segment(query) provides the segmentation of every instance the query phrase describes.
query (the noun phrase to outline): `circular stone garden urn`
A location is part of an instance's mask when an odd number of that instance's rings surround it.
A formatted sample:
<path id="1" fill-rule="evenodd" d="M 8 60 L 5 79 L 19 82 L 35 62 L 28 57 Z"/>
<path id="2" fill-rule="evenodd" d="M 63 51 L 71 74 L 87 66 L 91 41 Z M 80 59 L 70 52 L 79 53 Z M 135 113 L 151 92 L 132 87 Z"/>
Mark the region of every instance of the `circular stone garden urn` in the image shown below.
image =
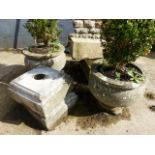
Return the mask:
<path id="1" fill-rule="evenodd" d="M 94 97 L 99 101 L 99 103 L 103 108 L 108 110 L 114 114 L 122 114 L 122 109 L 121 111 L 119 110 L 123 108 L 121 107 L 126 107 L 131 105 L 137 102 L 143 96 L 145 87 L 146 80 L 144 77 L 144 81 L 143 81 L 139 83 L 129 82 L 112 79 L 105 76 L 101 73 L 94 67 L 92 67 L 92 69 L 89 75 L 89 88 Z M 145 73 L 138 67 L 134 65 L 143 75 Z"/>
<path id="2" fill-rule="evenodd" d="M 56 70 L 60 70 L 63 69 L 66 63 L 66 56 L 64 52 L 65 49 L 63 45 L 60 45 L 60 47 L 58 51 L 56 52 L 40 53 L 35 52 L 31 52 L 28 50 L 23 50 L 23 54 L 25 55 L 25 61 L 24 59 L 25 64 L 28 69 L 32 69 L 33 68 L 41 65 L 50 67 Z M 37 49 L 39 49 L 38 47 Z"/>

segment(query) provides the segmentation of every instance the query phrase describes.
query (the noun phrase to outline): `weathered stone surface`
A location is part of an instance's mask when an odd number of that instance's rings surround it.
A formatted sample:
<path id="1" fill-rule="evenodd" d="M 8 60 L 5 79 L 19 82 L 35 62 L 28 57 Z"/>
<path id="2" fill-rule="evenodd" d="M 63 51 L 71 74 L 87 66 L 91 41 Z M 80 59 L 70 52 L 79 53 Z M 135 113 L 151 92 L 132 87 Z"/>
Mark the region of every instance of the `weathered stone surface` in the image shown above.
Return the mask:
<path id="1" fill-rule="evenodd" d="M 65 97 L 71 85 L 71 77 L 66 74 L 65 73 L 54 70 L 48 67 L 38 67 L 29 71 L 10 82 L 9 91 L 11 95 L 15 100 L 24 105 L 42 117 L 47 118 L 51 112 L 51 108 L 52 109 L 58 105 Z M 42 79 L 40 78 L 41 76 L 39 75 L 43 75 L 46 76 Z M 39 78 L 41 79 L 36 79 L 36 75 Z"/>
<path id="2" fill-rule="evenodd" d="M 83 20 L 73 20 L 73 24 L 75 28 L 82 28 L 83 26 Z"/>
<path id="3" fill-rule="evenodd" d="M 89 33 L 87 34 L 79 34 L 79 38 L 91 38 L 92 36 L 93 35 Z"/>
<path id="4" fill-rule="evenodd" d="M 87 28 L 75 28 L 75 33 L 84 34 L 88 33 L 89 31 L 89 29 Z"/>
<path id="5" fill-rule="evenodd" d="M 92 37 L 94 39 L 100 39 L 100 36 L 102 35 L 98 34 L 93 34 Z"/>
<path id="6" fill-rule="evenodd" d="M 59 55 L 55 57 L 46 59 L 38 60 L 33 59 L 29 57 L 25 56 L 25 64 L 28 69 L 32 69 L 40 65 L 42 65 L 50 67 L 54 69 L 59 70 L 63 69 L 66 63 L 66 56 L 64 52 Z"/>
<path id="7" fill-rule="evenodd" d="M 101 28 L 102 24 L 102 21 L 100 20 L 96 20 L 95 25 L 96 28 Z"/>
<path id="8" fill-rule="evenodd" d="M 89 59 L 93 59 L 102 58 L 103 56 L 102 51 L 103 47 L 101 45 L 100 39 L 96 39 L 76 38 L 71 38 L 71 49 L 72 57 L 76 60 Z"/>
<path id="9" fill-rule="evenodd" d="M 88 28 L 95 28 L 95 21 L 91 20 L 84 20 L 84 26 Z"/>
<path id="10" fill-rule="evenodd" d="M 51 111 L 48 117 L 47 118 L 43 118 L 38 115 L 29 109 L 26 109 L 44 126 L 47 130 L 48 130 L 52 129 L 61 119 L 67 115 L 71 108 L 75 105 L 77 100 L 78 100 L 78 96 L 75 93 L 71 92 L 65 97 L 65 99 L 63 100 L 53 108 L 51 108 Z"/>
<path id="11" fill-rule="evenodd" d="M 90 31 L 90 33 L 95 34 L 100 34 L 100 29 L 98 28 L 91 28 Z"/>
<path id="12" fill-rule="evenodd" d="M 79 35 L 81 34 L 75 33 L 71 33 L 69 36 L 69 38 L 74 37 L 75 38 L 79 38 Z"/>
<path id="13" fill-rule="evenodd" d="M 145 88 L 146 80 L 143 81 L 139 83 L 130 82 L 115 80 L 109 78 L 98 72 L 96 68 L 94 68 L 93 71 L 90 72 L 89 77 L 89 88 L 91 92 L 96 98 L 100 103 L 102 103 L 104 109 L 104 105 L 105 105 L 112 108 L 121 107 L 126 107 L 132 105 L 132 104 L 137 102 L 139 99 L 143 97 Z M 138 99 L 137 97 L 138 95 Z"/>
<path id="14" fill-rule="evenodd" d="M 73 33 L 69 35 L 69 37 L 80 38 L 92 38 L 93 35 L 91 33 L 85 34 L 81 34 Z"/>

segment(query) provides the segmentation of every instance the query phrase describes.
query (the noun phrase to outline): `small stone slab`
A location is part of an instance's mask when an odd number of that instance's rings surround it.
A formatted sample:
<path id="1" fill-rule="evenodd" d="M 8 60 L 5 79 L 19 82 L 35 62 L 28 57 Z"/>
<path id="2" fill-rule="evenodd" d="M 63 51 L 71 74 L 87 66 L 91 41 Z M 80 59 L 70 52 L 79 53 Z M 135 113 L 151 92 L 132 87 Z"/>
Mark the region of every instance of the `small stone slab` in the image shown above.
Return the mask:
<path id="1" fill-rule="evenodd" d="M 13 98 L 18 102 L 22 104 L 30 109 L 38 115 L 44 118 L 48 118 L 50 114 L 52 109 L 58 105 L 56 104 L 58 104 L 63 101 L 72 83 L 72 80 L 69 75 L 68 75 L 62 71 L 60 72 L 56 70 L 52 69 L 48 67 L 42 67 L 40 66 L 29 71 L 20 76 L 9 83 L 9 87 L 8 89 L 12 98 Z"/>
<path id="2" fill-rule="evenodd" d="M 72 58 L 78 61 L 85 59 L 92 59 L 103 58 L 103 47 L 102 47 L 100 39 L 96 39 L 84 38 L 79 38 L 71 37 L 70 40 L 71 46 L 71 50 Z"/>

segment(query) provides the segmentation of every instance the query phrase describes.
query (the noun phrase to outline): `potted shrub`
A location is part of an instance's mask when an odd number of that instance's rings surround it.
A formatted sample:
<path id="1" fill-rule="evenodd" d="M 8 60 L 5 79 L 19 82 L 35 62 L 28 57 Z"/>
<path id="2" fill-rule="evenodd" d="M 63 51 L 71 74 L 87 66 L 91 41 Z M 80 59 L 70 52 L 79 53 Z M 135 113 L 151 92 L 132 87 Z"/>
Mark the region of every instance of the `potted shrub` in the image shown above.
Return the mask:
<path id="1" fill-rule="evenodd" d="M 89 77 L 89 86 L 90 90 L 94 96 L 98 99 L 100 105 L 109 110 L 115 114 L 120 114 L 122 111 L 122 107 L 130 106 L 132 104 L 138 101 L 142 96 L 144 92 L 146 77 L 145 79 L 144 73 L 141 68 L 133 63 L 139 56 L 145 55 L 149 53 L 153 43 L 155 39 L 155 20 L 144 20 L 140 19 L 132 20 L 122 19 L 120 20 L 102 20 L 101 41 L 104 47 L 103 54 L 104 58 L 104 62 L 100 63 L 96 63 L 92 66 L 91 71 Z"/>
<path id="2" fill-rule="evenodd" d="M 31 34 L 35 41 L 35 45 L 30 46 L 26 49 L 23 50 L 23 54 L 25 55 L 25 62 L 26 66 L 30 69 L 39 65 L 43 65 L 48 66 L 57 70 L 61 70 L 65 65 L 66 61 L 66 57 L 64 51 L 65 48 L 64 47 L 60 42 L 59 40 L 59 36 L 61 32 L 61 30 L 58 26 L 58 21 L 55 19 L 31 19 L 27 21 L 24 26 L 30 34 Z"/>

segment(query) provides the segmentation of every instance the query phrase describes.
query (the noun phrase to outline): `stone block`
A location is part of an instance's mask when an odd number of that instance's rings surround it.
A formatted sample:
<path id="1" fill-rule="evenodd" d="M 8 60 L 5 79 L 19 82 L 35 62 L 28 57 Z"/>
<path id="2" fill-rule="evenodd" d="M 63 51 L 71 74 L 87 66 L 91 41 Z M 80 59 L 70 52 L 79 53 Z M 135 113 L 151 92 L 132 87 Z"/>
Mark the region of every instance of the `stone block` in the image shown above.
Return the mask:
<path id="1" fill-rule="evenodd" d="M 84 34 L 88 33 L 89 31 L 89 29 L 87 28 L 75 28 L 75 33 Z"/>
<path id="2" fill-rule="evenodd" d="M 86 34 L 79 34 L 79 38 L 92 38 L 92 34 L 90 33 Z"/>
<path id="3" fill-rule="evenodd" d="M 100 34 L 100 29 L 98 28 L 91 28 L 89 32 L 93 34 Z"/>
<path id="4" fill-rule="evenodd" d="M 27 109 L 38 121 L 39 122 L 48 130 L 52 129 L 54 127 L 59 123 L 57 122 L 60 122 L 62 118 L 68 115 L 68 113 L 71 109 L 76 103 L 78 99 L 78 97 L 75 93 L 71 92 L 65 97 L 65 99 L 60 102 L 56 107 L 51 109 L 51 113 L 50 114 L 47 118 L 44 118 L 40 117 L 40 116 L 29 109 L 27 107 Z"/>
<path id="5" fill-rule="evenodd" d="M 83 20 L 73 20 L 73 24 L 75 28 L 82 28 L 83 26 Z"/>
<path id="6" fill-rule="evenodd" d="M 92 37 L 94 39 L 100 39 L 101 35 L 99 34 L 93 34 Z"/>
<path id="7" fill-rule="evenodd" d="M 92 59 L 103 58 L 103 46 L 102 48 L 100 39 L 96 39 L 84 38 L 76 38 L 72 37 L 70 38 L 71 48 L 72 58 L 78 61 L 80 60 L 87 59 Z"/>
<path id="8" fill-rule="evenodd" d="M 89 28 L 95 28 L 95 21 L 91 20 L 84 20 L 84 27 Z"/>
<path id="9" fill-rule="evenodd" d="M 100 20 L 96 20 L 95 25 L 96 28 L 101 28 L 102 24 L 102 21 Z"/>
<path id="10" fill-rule="evenodd" d="M 9 87 L 8 89 L 12 98 L 16 100 L 18 102 L 22 104 L 27 107 L 40 116 L 44 118 L 48 118 L 50 114 L 52 109 L 58 105 L 65 97 L 68 92 L 70 87 L 72 83 L 70 76 L 66 74 L 62 71 L 62 72 L 52 69 L 48 67 L 42 67 L 40 66 L 29 71 L 20 76 L 9 83 Z"/>

